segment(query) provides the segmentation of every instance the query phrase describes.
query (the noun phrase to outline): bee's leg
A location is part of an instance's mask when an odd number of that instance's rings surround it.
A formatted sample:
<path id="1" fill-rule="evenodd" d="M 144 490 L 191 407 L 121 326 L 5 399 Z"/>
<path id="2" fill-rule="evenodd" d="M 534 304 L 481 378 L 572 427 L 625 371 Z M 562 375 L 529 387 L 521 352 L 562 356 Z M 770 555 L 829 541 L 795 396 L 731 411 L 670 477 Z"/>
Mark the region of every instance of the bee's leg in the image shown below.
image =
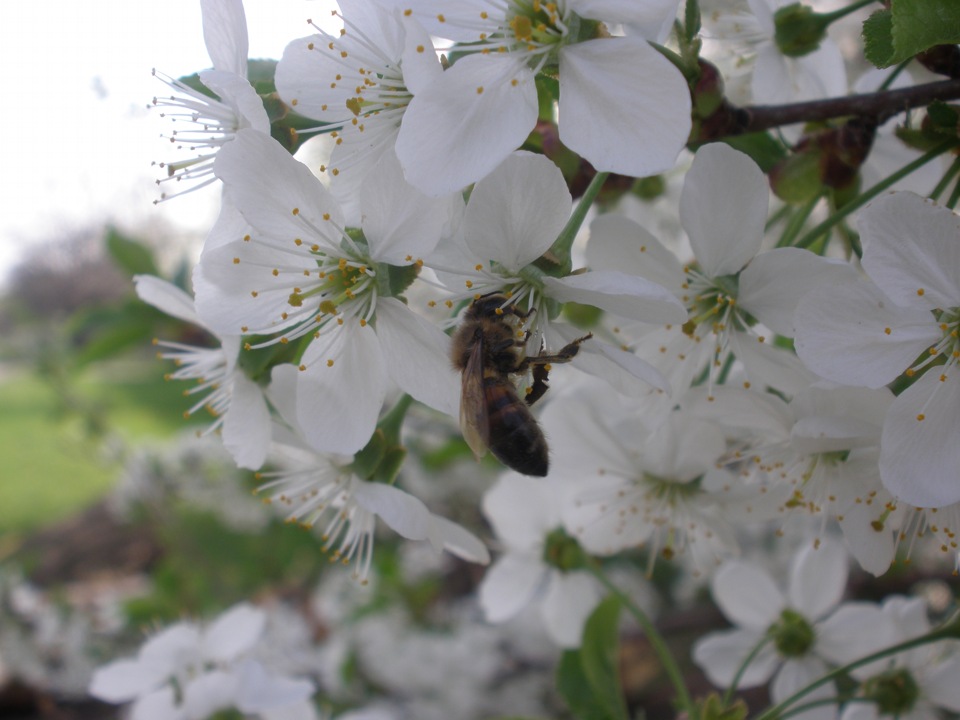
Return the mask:
<path id="1" fill-rule="evenodd" d="M 518 366 L 516 372 L 523 372 L 533 367 L 555 363 L 565 363 L 571 361 L 578 353 L 581 344 L 592 337 L 592 332 L 569 343 L 554 354 L 546 355 L 542 353 L 536 356 L 528 356 L 521 361 Z"/>
<path id="2" fill-rule="evenodd" d="M 551 363 L 563 363 L 571 361 L 578 353 L 581 344 L 592 337 L 592 332 L 571 342 L 552 355 L 546 355 L 541 351 L 539 355 L 526 357 L 519 363 L 515 372 L 521 373 L 531 368 L 533 381 L 525 397 L 527 404 L 531 405 L 544 395 L 548 387 L 548 376 Z"/>
<path id="3" fill-rule="evenodd" d="M 528 406 L 533 404 L 544 395 L 548 388 L 548 383 L 549 365 L 545 364 L 533 365 L 532 372 L 532 383 L 528 388 L 524 399 Z"/>

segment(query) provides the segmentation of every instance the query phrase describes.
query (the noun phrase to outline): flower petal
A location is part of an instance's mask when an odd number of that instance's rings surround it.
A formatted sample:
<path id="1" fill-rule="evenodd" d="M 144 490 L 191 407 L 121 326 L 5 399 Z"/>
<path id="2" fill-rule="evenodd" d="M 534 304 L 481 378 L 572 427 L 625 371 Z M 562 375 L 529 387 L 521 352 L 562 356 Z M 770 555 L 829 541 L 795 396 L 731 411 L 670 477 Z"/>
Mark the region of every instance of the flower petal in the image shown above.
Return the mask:
<path id="1" fill-rule="evenodd" d="M 362 327 L 353 320 L 314 340 L 308 347 L 302 359 L 308 369 L 300 374 L 298 385 L 297 416 L 305 439 L 315 451 L 348 454 L 359 451 L 369 440 L 375 428 L 386 392 L 386 379 L 380 344 L 372 327 Z"/>
<path id="2" fill-rule="evenodd" d="M 141 697 L 130 707 L 130 720 L 187 720 L 187 714 L 178 702 L 172 686 L 165 686 L 157 691 Z"/>
<path id="3" fill-rule="evenodd" d="M 362 228 L 369 244 L 371 257 L 380 262 L 405 265 L 428 254 L 435 248 L 449 219 L 448 204 L 445 200 L 428 197 L 405 181 L 395 153 L 388 151 L 383 153 L 367 175 L 361 189 Z"/>
<path id="4" fill-rule="evenodd" d="M 485 565 L 490 563 L 489 552 L 481 540 L 458 524 L 438 515 L 433 515 L 430 530 L 430 541 L 435 547 L 439 547 L 466 561 Z"/>
<path id="5" fill-rule="evenodd" d="M 229 72 L 247 78 L 248 38 L 246 20 L 242 0 L 200 0 L 204 39 L 207 50 L 215 69 Z"/>
<path id="6" fill-rule="evenodd" d="M 134 699 L 163 684 L 169 678 L 164 669 L 136 660 L 117 660 L 98 668 L 94 673 L 88 690 L 89 694 L 100 700 L 111 703 L 124 703 Z"/>
<path id="7" fill-rule="evenodd" d="M 233 389 L 230 401 L 230 406 L 223 419 L 222 434 L 223 443 L 239 467 L 254 470 L 259 469 L 265 461 L 270 441 L 270 414 L 261 387 L 249 379 L 242 372 L 238 371 L 233 374 Z"/>
<path id="8" fill-rule="evenodd" d="M 798 306 L 795 318 L 797 354 L 810 369 L 823 377 L 843 384 L 876 388 L 887 384 L 912 365 L 918 355 L 935 342 L 941 334 L 932 315 L 923 308 L 899 308 L 872 282 L 865 277 L 858 280 L 805 296 Z"/>
<path id="9" fill-rule="evenodd" d="M 479 602 L 488 621 L 494 623 L 501 623 L 513 617 L 529 603 L 546 578 L 547 567 L 534 558 L 518 553 L 508 553 L 500 558 L 486 571 L 479 589 Z"/>
<path id="10" fill-rule="evenodd" d="M 170 316 L 198 326 L 204 327 L 195 310 L 193 298 L 183 290 L 169 282 L 157 277 L 148 275 L 137 275 L 133 278 L 138 298 Z"/>
<path id="11" fill-rule="evenodd" d="M 377 335 L 380 341 L 386 369 L 395 383 L 417 400 L 455 418 L 458 414 L 460 390 L 460 379 L 449 361 L 450 339 L 438 328 L 393 298 L 379 300 L 377 307 Z"/>
<path id="12" fill-rule="evenodd" d="M 351 485 L 351 495 L 364 508 L 380 517 L 389 527 L 406 539 L 421 540 L 428 538 L 431 516 L 425 505 L 417 498 L 393 486 L 377 483 L 355 480 Z"/>
<path id="13" fill-rule="evenodd" d="M 750 157 L 722 143 L 713 143 L 700 148 L 686 177 L 679 207 L 681 222 L 688 235 L 697 260 L 708 277 L 717 277 L 737 273 L 758 253 L 763 236 L 767 213 L 769 191 L 765 175 Z"/>
<path id="14" fill-rule="evenodd" d="M 856 271 L 846 262 L 825 258 L 800 248 L 778 248 L 758 254 L 741 273 L 738 297 L 739 305 L 776 333 L 788 337 L 794 337 L 794 315 L 798 303 L 807 292 L 815 292 L 820 288 L 852 282 L 856 277 Z"/>
<path id="15" fill-rule="evenodd" d="M 841 546 L 832 542 L 823 542 L 819 547 L 810 542 L 798 553 L 791 569 L 788 596 L 790 605 L 811 621 L 820 618 L 839 603 L 845 591 L 849 565 L 848 556 Z"/>
<path id="16" fill-rule="evenodd" d="M 561 278 L 547 277 L 543 278 L 545 289 L 550 296 L 562 302 L 576 302 L 594 306 L 620 316 L 649 323 L 683 323 L 687 316 L 687 312 L 682 303 L 667 289 L 641 277 L 616 271 L 597 270 L 580 274 L 569 275 Z"/>
<path id="17" fill-rule="evenodd" d="M 203 633 L 203 653 L 205 659 L 222 662 L 228 662 L 235 659 L 241 654 L 253 648 L 262 634 L 267 618 L 263 611 L 247 603 L 241 603 L 234 606 L 219 616 Z"/>
<path id="18" fill-rule="evenodd" d="M 605 213 L 596 218 L 590 225 L 590 236 L 586 251 L 588 265 L 593 270 L 612 270 L 642 277 L 679 294 L 685 280 L 681 263 L 677 257 L 644 228 L 629 218 L 612 213 Z"/>
<path id="19" fill-rule="evenodd" d="M 404 114 L 396 144 L 396 151 L 408 181 L 429 195 L 438 196 L 454 192 L 488 175 L 514 150 L 521 145 L 536 123 L 538 108 L 533 73 L 515 58 L 475 54 L 462 58 L 414 96 Z"/>
<path id="20" fill-rule="evenodd" d="M 553 641 L 562 648 L 574 648 L 580 645 L 585 622 L 599 602 L 602 596 L 596 580 L 585 571 L 564 573 L 552 571 L 542 607 L 542 614 L 547 631 Z"/>
<path id="21" fill-rule="evenodd" d="M 503 475 L 484 495 L 482 503 L 483 513 L 509 549 L 538 551 L 546 534 L 560 525 L 559 500 L 543 480 L 513 473 Z"/>
<path id="22" fill-rule="evenodd" d="M 960 445 L 957 441 L 956 431 L 960 424 L 960 372 L 955 367 L 942 376 L 940 367 L 934 367 L 894 399 L 887 413 L 881 438 L 880 475 L 884 486 L 897 498 L 913 506 L 936 508 L 947 506 L 960 501 L 960 485 L 956 471 L 960 464 Z"/>
<path id="23" fill-rule="evenodd" d="M 273 675 L 268 675 L 261 664 L 252 660 L 246 660 L 237 668 L 236 673 L 239 686 L 235 701 L 236 708 L 245 713 L 257 713 L 298 703 L 311 697 L 315 690 L 314 684 L 310 681 Z"/>
<path id="24" fill-rule="evenodd" d="M 742 627 L 763 631 L 778 617 L 785 604 L 785 599 L 769 574 L 757 566 L 741 560 L 731 560 L 724 563 L 713 577 L 712 584 L 712 591 L 714 598 L 724 615 L 732 622 Z"/>
<path id="25" fill-rule="evenodd" d="M 562 47 L 559 53 L 560 79 L 559 138 L 566 146 L 586 159 L 599 171 L 607 171 L 638 177 L 653 175 L 671 169 L 687 141 L 691 126 L 690 93 L 682 74 L 667 60 L 642 39 L 630 37 L 615 37 L 590 40 Z"/>
<path id="26" fill-rule="evenodd" d="M 467 245 L 481 261 L 496 261 L 509 272 L 516 272 L 543 254 L 552 244 L 566 223 L 571 209 L 572 200 L 560 169 L 544 156 L 523 152 L 510 154 L 489 176 L 477 183 L 470 197 L 463 219 L 463 226 Z"/>
<path id="27" fill-rule="evenodd" d="M 857 222 L 863 239 L 863 268 L 894 302 L 901 306 L 919 306 L 930 310 L 960 306 L 960 217 L 947 208 L 909 192 L 898 192 L 882 196 L 861 211 Z"/>
<path id="28" fill-rule="evenodd" d="M 696 642 L 693 648 L 693 659 L 714 685 L 722 688 L 729 687 L 742 664 L 763 638 L 762 632 L 755 630 L 734 629 L 734 630 L 710 633 Z M 739 686 L 745 688 L 753 687 L 765 683 L 773 674 L 779 662 L 779 657 L 768 642 L 753 659 L 739 679 Z"/>

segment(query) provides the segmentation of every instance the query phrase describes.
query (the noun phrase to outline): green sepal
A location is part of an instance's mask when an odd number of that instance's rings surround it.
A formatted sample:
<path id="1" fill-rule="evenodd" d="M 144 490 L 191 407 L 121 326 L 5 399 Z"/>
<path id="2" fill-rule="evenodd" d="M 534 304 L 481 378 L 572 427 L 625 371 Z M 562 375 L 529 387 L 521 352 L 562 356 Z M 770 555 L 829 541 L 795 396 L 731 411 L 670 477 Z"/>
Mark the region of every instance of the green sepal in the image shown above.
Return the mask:
<path id="1" fill-rule="evenodd" d="M 699 714 L 700 720 L 745 720 L 749 709 L 743 699 L 738 699 L 729 705 L 725 705 L 717 693 L 711 693 L 700 703 Z"/>
<path id="2" fill-rule="evenodd" d="M 540 73 L 535 77 L 535 85 L 537 90 L 538 104 L 538 119 L 545 122 L 552 122 L 555 120 L 554 115 L 555 102 L 559 100 L 559 82 L 557 78 Z"/>
<path id="3" fill-rule="evenodd" d="M 405 290 L 410 287 L 420 273 L 420 265 L 416 263 L 400 266 L 383 264 L 377 264 L 378 278 L 385 277 L 385 285 L 386 295 L 390 297 L 398 297 L 402 296 Z"/>
<path id="4" fill-rule="evenodd" d="M 594 306 L 572 302 L 568 302 L 564 304 L 562 314 L 565 320 L 577 328 L 587 330 L 596 327 L 603 315 L 603 310 Z"/>
<path id="5" fill-rule="evenodd" d="M 388 451 L 388 442 L 384 433 L 381 429 L 377 428 L 366 445 L 355 455 L 351 467 L 354 474 L 363 479 L 368 480 L 372 478 L 380 464 L 386 456 Z"/>
<path id="6" fill-rule="evenodd" d="M 779 49 L 785 56 L 794 57 L 800 57 L 816 51 L 825 37 L 829 21 L 808 6 L 797 3 L 779 9 L 774 15 L 775 29 L 775 41 Z"/>
<path id="7" fill-rule="evenodd" d="M 774 168 L 769 175 L 772 188 L 777 197 L 786 202 L 796 204 L 802 204 L 809 201 L 822 192 L 821 163 L 820 152 L 804 152 L 790 156 Z"/>
<path id="8" fill-rule="evenodd" d="M 573 715 L 581 720 L 628 720 L 629 716 L 620 681 L 619 664 L 619 624 L 620 600 L 614 596 L 610 596 L 599 604 L 585 624 L 581 646 L 578 650 L 571 650 L 564 653 L 559 664 L 557 674 L 557 684 Z"/>
<path id="9" fill-rule="evenodd" d="M 765 173 L 769 173 L 776 165 L 787 157 L 787 151 L 783 144 L 777 140 L 768 132 L 764 131 L 733 136 L 723 138 L 723 142 L 751 157 Z"/>

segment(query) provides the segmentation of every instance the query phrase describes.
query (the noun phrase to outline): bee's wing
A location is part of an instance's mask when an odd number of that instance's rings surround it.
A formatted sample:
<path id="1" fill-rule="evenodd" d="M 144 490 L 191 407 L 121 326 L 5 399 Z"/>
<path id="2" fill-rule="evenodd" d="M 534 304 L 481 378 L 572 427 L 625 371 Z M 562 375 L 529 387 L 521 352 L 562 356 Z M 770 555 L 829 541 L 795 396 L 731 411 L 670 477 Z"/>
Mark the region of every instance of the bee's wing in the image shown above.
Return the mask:
<path id="1" fill-rule="evenodd" d="M 487 453 L 489 438 L 489 420 L 484 387 L 483 346 L 482 336 L 477 338 L 462 374 L 462 386 L 460 412 L 460 426 L 465 440 L 478 459 Z"/>

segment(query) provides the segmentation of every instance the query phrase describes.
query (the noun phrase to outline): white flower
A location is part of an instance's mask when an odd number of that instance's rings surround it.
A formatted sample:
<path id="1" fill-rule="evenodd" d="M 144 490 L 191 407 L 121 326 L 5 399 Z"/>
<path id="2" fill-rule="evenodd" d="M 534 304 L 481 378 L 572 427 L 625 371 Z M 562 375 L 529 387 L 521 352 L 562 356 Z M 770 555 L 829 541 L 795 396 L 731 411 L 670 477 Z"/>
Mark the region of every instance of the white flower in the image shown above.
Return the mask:
<path id="1" fill-rule="evenodd" d="M 483 564 L 489 562 L 489 555 L 482 542 L 458 525 L 429 511 L 420 500 L 394 486 L 365 480 L 357 476 L 351 466 L 353 458 L 322 455 L 310 450 L 292 434 L 280 431 L 276 449 L 283 468 L 258 474 L 257 479 L 264 481 L 256 491 L 267 502 L 281 507 L 287 520 L 309 528 L 318 526 L 331 562 L 354 563 L 354 577 L 366 584 L 372 560 L 377 516 L 404 538 L 412 540 L 428 540 L 438 553 L 444 549 L 466 560 Z M 275 369 L 275 384 L 291 386 L 290 371 L 297 372 L 288 366 Z"/>
<path id="2" fill-rule="evenodd" d="M 795 556 L 785 594 L 764 570 L 746 561 L 732 560 L 725 563 L 713 577 L 712 590 L 714 598 L 724 615 L 735 625 L 734 629 L 712 633 L 696 642 L 693 651 L 694 659 L 716 686 L 728 687 L 751 652 L 759 648 L 739 680 L 741 688 L 762 685 L 772 677 L 771 698 L 776 704 L 826 673 L 832 663 L 840 664 L 853 657 L 861 657 L 896 642 L 894 625 L 879 607 L 865 603 L 840 603 L 845 588 L 848 569 L 846 554 L 840 546 L 827 542 L 816 548 L 809 543 Z M 796 715 L 806 720 L 827 719 L 836 717 L 836 707 L 828 704 Z M 803 703 L 834 697 L 837 691 L 831 681 L 804 696 Z"/>
<path id="3" fill-rule="evenodd" d="M 168 138 L 180 150 L 186 149 L 192 156 L 185 160 L 161 163 L 159 167 L 167 169 L 167 178 L 157 181 L 158 185 L 170 180 L 191 182 L 190 191 L 214 182 L 213 163 L 218 149 L 231 140 L 241 128 L 251 128 L 269 135 L 270 122 L 260 97 L 247 79 L 247 58 L 248 40 L 245 16 L 241 0 L 201 0 L 205 42 L 214 67 L 199 74 L 200 82 L 220 99 L 213 98 L 180 81 L 155 72 L 153 73 L 178 94 L 153 98 L 153 105 L 162 110 L 161 116 L 169 119 L 174 128 Z M 174 196 L 163 193 L 161 200 Z"/>
<path id="4" fill-rule="evenodd" d="M 414 19 L 382 6 L 375 1 L 362 3 L 342 3 L 343 32 L 335 36 L 319 29 L 319 34 L 291 41 L 277 67 L 275 79 L 278 93 L 296 112 L 325 123 L 317 130 L 330 133 L 336 140 L 328 169 L 333 194 L 343 205 L 349 218 L 354 217 L 361 183 L 385 152 L 393 152 L 405 110 L 414 93 L 441 74 L 441 67 L 428 34 Z"/>
<path id="5" fill-rule="evenodd" d="M 820 382 L 799 392 L 788 404 L 772 394 L 727 387 L 715 387 L 710 398 L 700 393 L 687 406 L 699 415 L 724 423 L 730 433 L 739 435 L 735 451 L 728 455 L 731 464 L 738 467 L 744 480 L 760 482 L 774 494 L 779 513 L 798 512 L 824 520 L 837 519 L 851 552 L 866 570 L 878 576 L 887 570 L 894 557 L 895 537 L 901 532 L 905 508 L 899 508 L 880 482 L 878 464 L 881 428 L 884 416 L 894 397 L 888 390 L 838 386 Z"/>
<path id="6" fill-rule="evenodd" d="M 270 675 L 257 662 L 243 658 L 259 642 L 266 618 L 263 612 L 247 604 L 240 604 L 227 611 L 205 629 L 191 622 L 177 623 L 149 639 L 143 646 L 135 659 L 115 661 L 98 669 L 91 680 L 89 691 L 92 696 L 110 703 L 133 703 L 130 716 L 134 720 L 202 720 L 221 710 L 232 708 L 248 713 L 259 713 L 302 703 L 314 693 L 312 682 Z"/>
<path id="7" fill-rule="evenodd" d="M 165 341 L 156 341 L 157 345 L 165 349 L 159 356 L 174 361 L 178 369 L 165 377 L 175 380 L 193 380 L 198 383 L 185 392 L 189 395 L 205 393 L 184 415 L 188 416 L 204 408 L 216 418 L 205 432 L 221 431 L 224 445 L 240 467 L 255 469 L 261 466 L 265 458 L 269 441 L 269 411 L 259 385 L 247 377 L 237 363 L 241 337 L 233 335 L 219 335 L 208 328 L 197 315 L 193 299 L 178 287 L 153 276 L 139 275 L 134 278 L 137 293 L 141 299 L 167 314 L 205 329 L 219 339 L 222 347 L 203 348 Z"/>
<path id="8" fill-rule="evenodd" d="M 454 294 L 447 304 L 493 292 L 504 292 L 523 312 L 532 311 L 524 327 L 530 333 L 527 341 L 528 354 L 537 354 L 543 345 L 548 349 L 560 347 L 583 333 L 551 320 L 551 305 L 571 301 L 591 305 L 621 316 L 649 322 L 679 322 L 685 315 L 681 304 L 666 289 L 644 278 L 613 270 L 576 272 L 565 277 L 548 277 L 534 264 L 549 250 L 566 223 L 572 202 L 561 172 L 550 160 L 538 155 L 522 152 L 514 153 L 473 189 L 460 228 L 460 238 L 442 245 L 424 263 L 436 270 L 439 278 Z M 645 362 L 613 345 L 593 340 L 582 345 L 573 365 L 598 376 L 627 381 L 631 377 L 665 390 L 666 382 Z"/>
<path id="9" fill-rule="evenodd" d="M 751 102 L 759 104 L 784 104 L 844 95 L 847 91 L 845 64 L 839 48 L 831 38 L 824 38 L 819 47 L 811 53 L 796 57 L 785 56 L 776 44 L 774 16 L 778 9 L 790 4 L 787 0 L 722 0 L 704 3 L 703 18 L 707 39 L 705 56 L 722 63 L 725 78 L 735 78 L 749 72 L 750 96 L 739 98 L 737 102 Z"/>
<path id="10" fill-rule="evenodd" d="M 618 401 L 607 388 L 593 388 L 576 398 L 567 398 L 548 407 L 543 416 L 543 426 L 555 450 L 550 481 L 560 480 L 579 488 L 564 516 L 565 527 L 593 554 L 611 555 L 629 548 L 646 548 L 651 569 L 657 558 L 689 560 L 695 575 L 711 570 L 721 559 L 737 550 L 731 514 L 734 504 L 747 507 L 747 499 L 726 491 L 735 478 L 715 466 L 726 447 L 719 425 L 696 418 L 686 411 L 673 412 L 652 433 L 635 405 Z"/>
<path id="11" fill-rule="evenodd" d="M 803 361 L 820 376 L 849 385 L 882 387 L 903 374 L 915 381 L 898 395 L 885 416 L 881 441 L 880 472 L 883 483 L 895 497 L 918 507 L 941 507 L 960 501 L 960 488 L 956 470 L 960 463 L 960 443 L 955 442 L 955 431 L 960 421 L 960 337 L 960 217 L 907 191 L 883 196 L 860 212 L 859 222 L 863 247 L 863 267 L 868 276 L 806 296 L 797 309 L 797 351 Z"/>
<path id="12" fill-rule="evenodd" d="M 580 643 L 584 623 L 601 598 L 600 584 L 585 570 L 564 570 L 547 564 L 543 557 L 551 540 L 562 543 L 556 533 L 562 533 L 562 518 L 563 496 L 570 488 L 553 481 L 507 473 L 484 495 L 483 510 L 498 536 L 505 543 L 505 553 L 495 561 L 485 575 L 479 590 L 479 599 L 488 621 L 495 623 L 504 622 L 515 616 L 530 602 L 539 601 L 541 614 L 549 635 L 560 647 L 577 647 Z"/>
<path id="13" fill-rule="evenodd" d="M 454 191 L 486 176 L 523 143 L 537 121 L 538 109 L 535 76 L 549 64 L 560 74 L 559 132 L 561 141 L 601 170 L 636 176 L 654 175 L 672 167 L 690 132 L 690 96 L 684 77 L 670 62 L 639 37 L 579 38 L 574 29 L 588 26 L 587 18 L 610 22 L 634 23 L 634 28 L 658 28 L 676 13 L 676 2 L 597 2 L 570 0 L 542 4 L 513 1 L 495 4 L 479 0 L 467 0 L 452 5 L 441 0 L 418 0 L 408 5 L 431 33 L 457 41 L 456 52 L 465 54 L 430 84 L 418 89 L 407 109 L 396 148 L 408 180 L 425 191 L 437 195 Z"/>
<path id="14" fill-rule="evenodd" d="M 863 683 L 858 696 L 873 702 L 851 702 L 844 709 L 840 720 L 878 720 L 882 718 L 897 718 L 901 720 L 935 720 L 943 716 L 942 710 L 954 713 L 960 712 L 960 685 L 956 682 L 960 673 L 960 644 L 955 639 L 926 645 L 896 655 L 883 661 L 883 669 L 871 666 L 871 671 L 865 673 L 861 667 L 852 673 Z M 883 604 L 883 612 L 892 619 L 898 632 L 897 643 L 924 635 L 931 630 L 924 601 L 920 598 L 907 598 L 900 596 L 888 596 Z"/>
<path id="15" fill-rule="evenodd" d="M 793 395 L 813 379 L 792 354 L 774 348 L 755 326 L 757 320 L 772 331 L 789 337 L 793 335 L 793 312 L 799 299 L 810 290 L 853 273 L 847 266 L 796 248 L 781 248 L 760 253 L 767 213 L 769 192 L 766 178 L 751 158 L 721 143 L 706 145 L 698 151 L 686 179 L 680 201 L 680 218 L 698 262 L 683 268 L 674 255 L 632 221 L 616 216 L 602 216 L 593 223 L 586 256 L 591 267 L 605 269 L 617 268 L 640 275 L 671 289 L 687 308 L 686 322 L 675 322 L 642 335 L 637 345 L 637 354 L 660 370 L 668 379 L 676 402 L 704 370 L 709 370 L 710 388 L 732 354 L 743 363 L 748 382 L 768 385 Z"/>
<path id="16" fill-rule="evenodd" d="M 428 199 L 403 182 L 395 157 L 387 153 L 364 183 L 362 197 L 364 241 L 347 234 L 340 207 L 314 175 L 266 135 L 244 130 L 218 156 L 215 170 L 224 183 L 227 200 L 237 208 L 254 232 L 205 250 L 195 279 L 199 314 L 217 332 L 274 336 L 257 346 L 311 339 L 300 360 L 298 418 L 310 446 L 320 451 L 352 453 L 364 446 L 374 429 L 390 378 L 416 399 L 452 415 L 457 405 L 458 381 L 447 359 L 448 337 L 397 299 L 394 280 L 404 287 L 417 275 L 416 259 L 433 249 L 449 217 L 449 204 Z"/>

